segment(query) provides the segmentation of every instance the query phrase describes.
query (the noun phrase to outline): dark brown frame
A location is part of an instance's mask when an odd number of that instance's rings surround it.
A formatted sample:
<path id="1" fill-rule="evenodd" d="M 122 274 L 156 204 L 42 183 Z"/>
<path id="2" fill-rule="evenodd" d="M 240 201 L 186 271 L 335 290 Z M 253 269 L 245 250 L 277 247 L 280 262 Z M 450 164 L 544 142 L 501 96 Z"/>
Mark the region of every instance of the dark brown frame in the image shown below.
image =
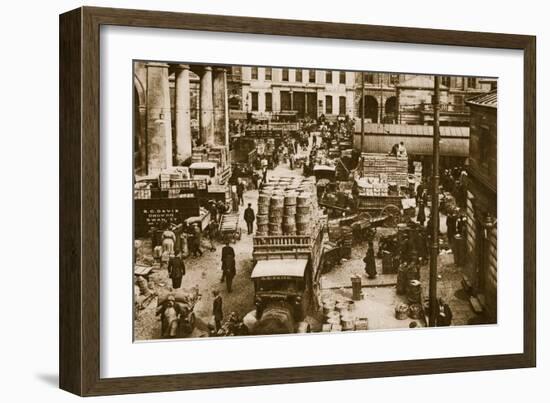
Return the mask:
<path id="1" fill-rule="evenodd" d="M 535 136 L 536 106 L 536 40 L 533 36 L 319 22 L 134 10 L 83 7 L 60 15 L 60 295 L 60 388 L 83 396 L 288 383 L 487 370 L 534 367 L 536 363 L 536 144 Z M 99 90 L 99 38 L 101 25 L 112 25 L 326 38 L 513 49 L 524 50 L 524 348 L 523 354 L 516 354 L 318 366 L 120 378 L 100 378 L 99 261 L 99 178 Z"/>

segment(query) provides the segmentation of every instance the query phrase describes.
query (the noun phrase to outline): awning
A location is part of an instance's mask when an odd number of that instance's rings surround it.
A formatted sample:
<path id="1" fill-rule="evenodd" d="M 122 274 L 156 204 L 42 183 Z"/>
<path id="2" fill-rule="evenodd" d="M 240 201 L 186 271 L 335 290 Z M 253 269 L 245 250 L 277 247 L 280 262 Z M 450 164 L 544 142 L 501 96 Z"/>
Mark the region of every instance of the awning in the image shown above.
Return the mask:
<path id="1" fill-rule="evenodd" d="M 253 279 L 255 278 L 281 276 L 288 277 L 303 277 L 308 261 L 307 259 L 275 259 L 271 260 L 261 260 L 257 262 L 252 272 L 251 277 Z"/>

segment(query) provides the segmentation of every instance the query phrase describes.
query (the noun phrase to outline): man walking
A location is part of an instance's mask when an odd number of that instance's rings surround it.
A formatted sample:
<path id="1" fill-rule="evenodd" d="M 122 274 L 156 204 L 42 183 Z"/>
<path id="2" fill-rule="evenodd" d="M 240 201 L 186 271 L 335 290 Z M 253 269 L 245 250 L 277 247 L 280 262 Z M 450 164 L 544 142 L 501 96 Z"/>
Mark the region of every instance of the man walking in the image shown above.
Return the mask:
<path id="1" fill-rule="evenodd" d="M 185 265 L 183 261 L 182 256 L 179 250 L 174 256 L 170 257 L 168 265 L 168 270 L 169 276 L 172 281 L 172 289 L 179 289 L 181 286 L 182 278 L 185 274 Z"/>
<path id="2" fill-rule="evenodd" d="M 376 267 L 374 249 L 373 242 L 371 241 L 369 242 L 368 243 L 368 249 L 364 258 L 363 261 L 365 264 L 365 271 L 369 279 L 373 279 L 376 278 L 377 274 Z"/>
<path id="3" fill-rule="evenodd" d="M 192 252 L 195 257 L 204 255 L 201 249 L 202 238 L 202 234 L 198 224 L 194 223 L 192 229 L 192 239 L 193 239 L 192 243 L 193 245 Z"/>
<path id="4" fill-rule="evenodd" d="M 232 283 L 233 278 L 236 274 L 235 255 L 234 249 L 229 245 L 229 241 L 227 240 L 225 245 L 222 249 L 222 255 L 221 259 L 222 263 L 222 276 L 221 281 L 223 282 L 225 280 L 228 292 L 231 293 Z"/>
<path id="5" fill-rule="evenodd" d="M 243 196 L 245 188 L 243 182 L 239 180 L 238 184 L 237 185 L 237 189 L 238 201 L 239 205 L 244 205 L 244 201 Z"/>
<path id="6" fill-rule="evenodd" d="M 213 315 L 215 323 L 215 332 L 217 333 L 221 328 L 221 324 L 223 317 L 223 303 L 221 295 L 220 295 L 218 290 L 214 290 L 213 289 L 212 294 L 214 298 L 213 303 Z"/>
<path id="7" fill-rule="evenodd" d="M 244 219 L 247 225 L 248 235 L 252 234 L 253 232 L 253 223 L 255 220 L 255 215 L 254 211 L 251 207 L 251 203 L 248 203 L 248 207 L 245 209 L 244 214 Z"/>

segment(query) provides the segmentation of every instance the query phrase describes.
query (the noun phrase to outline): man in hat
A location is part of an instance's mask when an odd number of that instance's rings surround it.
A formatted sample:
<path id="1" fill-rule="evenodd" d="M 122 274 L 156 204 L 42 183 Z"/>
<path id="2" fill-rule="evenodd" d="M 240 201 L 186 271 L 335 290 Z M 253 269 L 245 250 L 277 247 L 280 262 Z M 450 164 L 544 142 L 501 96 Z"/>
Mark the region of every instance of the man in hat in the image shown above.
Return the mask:
<path id="1" fill-rule="evenodd" d="M 222 275 L 221 282 L 226 281 L 228 292 L 231 292 L 231 287 L 233 278 L 236 274 L 235 261 L 235 253 L 233 248 L 229 244 L 229 240 L 226 240 L 225 246 L 222 249 L 222 254 L 221 258 L 222 266 Z M 229 279 L 227 278 L 229 274 Z"/>
<path id="2" fill-rule="evenodd" d="M 202 236 L 201 231 L 198 224 L 194 222 L 192 229 L 192 246 L 193 244 L 192 252 L 195 257 L 204 255 L 201 249 Z"/>
<path id="3" fill-rule="evenodd" d="M 218 290 L 216 289 L 212 291 L 213 298 L 214 296 L 213 303 L 213 315 L 215 323 L 215 331 L 218 332 L 221 328 L 221 324 L 223 317 L 223 301 L 221 296 Z"/>
<path id="4" fill-rule="evenodd" d="M 216 204 L 214 200 L 209 200 L 208 207 L 208 209 L 210 213 L 210 219 L 214 221 L 217 221 L 218 219 L 218 210 Z"/>
<path id="5" fill-rule="evenodd" d="M 218 229 L 218 224 L 215 220 L 211 220 L 207 228 L 208 233 L 208 237 L 210 241 L 210 251 L 213 251 L 212 252 L 216 250 L 215 245 L 215 239 L 217 235 Z"/>
<path id="6" fill-rule="evenodd" d="M 456 210 L 453 209 L 447 216 L 446 220 L 447 232 L 447 236 L 449 244 L 450 245 L 452 245 L 456 231 L 457 219 Z"/>
<path id="7" fill-rule="evenodd" d="M 169 276 L 172 281 L 172 289 L 179 289 L 181 286 L 182 279 L 185 274 L 185 265 L 183 261 L 182 255 L 180 251 L 177 251 L 175 255 L 170 257 L 168 264 L 168 270 Z"/>
<path id="8" fill-rule="evenodd" d="M 368 244 L 368 248 L 365 256 L 363 260 L 365 264 L 365 271 L 368 276 L 369 279 L 373 279 L 376 278 L 377 274 L 376 267 L 374 249 L 373 243 L 371 240 Z"/>
<path id="9" fill-rule="evenodd" d="M 248 203 L 248 207 L 245 209 L 244 214 L 244 219 L 247 225 L 248 235 L 252 234 L 253 230 L 253 223 L 255 219 L 255 215 L 254 211 L 251 206 L 251 203 Z"/>
<path id="10" fill-rule="evenodd" d="M 237 189 L 238 203 L 240 205 L 244 205 L 244 201 L 243 196 L 245 188 L 244 184 L 240 179 L 237 184 L 236 191 Z"/>

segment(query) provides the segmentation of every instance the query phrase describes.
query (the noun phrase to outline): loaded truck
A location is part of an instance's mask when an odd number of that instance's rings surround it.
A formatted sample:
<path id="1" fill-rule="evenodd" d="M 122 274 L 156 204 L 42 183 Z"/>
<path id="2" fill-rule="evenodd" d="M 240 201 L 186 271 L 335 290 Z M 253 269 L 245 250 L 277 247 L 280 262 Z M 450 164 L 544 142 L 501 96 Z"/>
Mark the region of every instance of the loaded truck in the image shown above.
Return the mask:
<path id="1" fill-rule="evenodd" d="M 256 308 L 255 312 L 249 316 L 247 324 L 253 334 L 274 334 L 303 333 L 310 332 L 313 319 L 318 315 L 320 306 L 319 298 L 320 294 L 319 283 L 323 236 L 323 224 L 317 224 L 309 235 L 276 235 L 254 236 L 253 259 L 255 264 L 251 276 L 255 291 L 254 301 Z"/>

